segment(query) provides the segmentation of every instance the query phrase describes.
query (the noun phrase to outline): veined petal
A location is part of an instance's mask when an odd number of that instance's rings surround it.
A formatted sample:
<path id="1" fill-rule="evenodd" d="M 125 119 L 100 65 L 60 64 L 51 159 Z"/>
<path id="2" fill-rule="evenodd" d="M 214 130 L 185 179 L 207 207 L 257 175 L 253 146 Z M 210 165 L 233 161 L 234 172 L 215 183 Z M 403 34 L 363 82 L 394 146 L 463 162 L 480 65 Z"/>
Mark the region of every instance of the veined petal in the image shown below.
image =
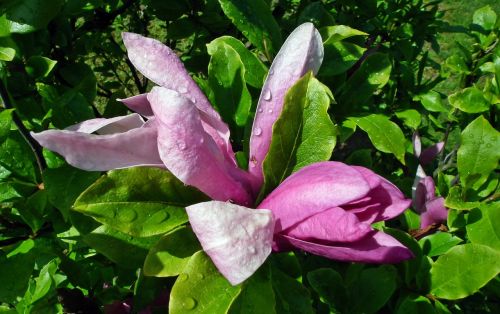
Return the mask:
<path id="1" fill-rule="evenodd" d="M 231 200 L 239 204 L 251 205 L 252 200 L 250 193 L 249 183 L 242 180 L 245 173 L 225 157 L 225 153 L 219 148 L 212 138 L 204 129 L 197 109 L 190 100 L 175 91 L 160 87 L 154 87 L 148 95 L 148 99 L 153 109 L 158 126 L 158 148 L 161 158 L 168 169 L 178 178 L 186 184 L 194 186 L 215 200 L 227 201 Z M 235 176 L 235 172 L 241 174 L 241 176 Z"/>
<path id="2" fill-rule="evenodd" d="M 279 236 L 295 247 L 316 255 L 322 256 L 336 260 L 353 262 L 374 263 L 397 263 L 409 259 L 413 257 L 413 253 L 399 242 L 392 237 L 382 232 L 377 231 L 373 231 L 373 234 L 367 236 L 356 242 L 345 243 L 319 244 L 301 240 L 284 235 Z"/>
<path id="3" fill-rule="evenodd" d="M 222 145 L 228 156 L 232 156 L 232 149 L 229 140 L 230 135 L 228 126 L 221 120 L 220 116 L 217 112 L 211 105 L 207 98 L 186 70 L 183 64 L 174 51 L 157 40 L 145 37 L 138 34 L 124 32 L 122 35 L 123 41 L 127 49 L 129 59 L 132 63 L 142 74 L 155 83 L 159 85 L 178 92 L 191 100 L 194 105 L 201 111 L 205 113 L 201 118 L 206 125 L 205 128 L 212 128 L 213 130 L 207 132 L 214 136 L 220 137 L 220 139 L 213 139 L 217 144 Z"/>
<path id="4" fill-rule="evenodd" d="M 31 133 L 34 139 L 38 141 L 42 146 L 63 156 L 69 164 L 81 169 L 91 171 L 105 171 L 113 169 L 137 166 L 151 166 L 164 167 L 159 155 L 157 145 L 157 130 L 153 127 L 143 127 L 130 130 L 126 132 L 107 135 L 97 135 L 65 130 L 49 130 L 39 133 Z"/>
<path id="5" fill-rule="evenodd" d="M 370 189 L 369 185 L 360 172 L 349 166 L 339 162 L 320 162 L 305 167 L 293 174 L 284 181 L 270 194 L 266 197 L 258 207 L 272 210 L 276 221 L 276 232 L 280 232 L 302 221 L 311 216 L 333 207 L 340 207 L 344 204 L 360 199 L 367 195 Z"/>
<path id="6" fill-rule="evenodd" d="M 142 127 L 145 123 L 141 116 L 138 114 L 132 114 L 125 116 L 120 116 L 112 118 L 107 119 L 103 118 L 98 118 L 87 120 L 77 124 L 67 127 L 65 130 L 90 134 L 95 132 L 102 135 L 120 133 L 122 133 L 133 129 Z"/>
<path id="7" fill-rule="evenodd" d="M 148 100 L 147 99 L 147 93 L 137 95 L 133 96 L 123 99 L 117 99 L 117 101 L 119 101 L 126 105 L 129 109 L 140 114 L 144 116 L 149 117 L 153 116 L 153 112 L 150 105 Z"/>
<path id="8" fill-rule="evenodd" d="M 295 29 L 288 37 L 273 61 L 261 93 L 257 107 L 263 110 L 257 110 L 253 125 L 252 134 L 250 140 L 250 162 L 254 164 L 249 167 L 251 173 L 257 178 L 260 186 L 263 180 L 262 167 L 262 163 L 269 149 L 272 133 L 272 126 L 281 113 L 283 105 L 284 97 L 289 88 L 294 85 L 296 81 L 306 73 L 311 70 L 316 74 L 323 60 L 323 49 L 322 38 L 312 23 L 304 23 Z"/>
<path id="9" fill-rule="evenodd" d="M 444 204 L 444 197 L 438 197 L 428 201 L 425 205 L 425 212 L 421 214 L 421 224 L 420 228 L 423 229 L 435 223 L 440 223 L 447 220 L 448 212 Z"/>
<path id="10" fill-rule="evenodd" d="M 260 210 L 252 209 L 225 202 L 212 201 L 193 205 L 186 208 L 190 223 L 204 250 L 210 257 L 218 269 L 233 286 L 242 282 L 252 275 L 264 262 L 271 252 L 274 224 L 272 212 L 268 210 Z"/>
<path id="11" fill-rule="evenodd" d="M 314 240 L 338 242 L 351 242 L 359 240 L 373 230 L 369 224 L 361 223 L 355 214 L 350 213 L 339 207 L 334 207 L 309 217 L 296 225 L 284 231 L 283 233 L 291 237 L 309 241 L 310 240 Z"/>

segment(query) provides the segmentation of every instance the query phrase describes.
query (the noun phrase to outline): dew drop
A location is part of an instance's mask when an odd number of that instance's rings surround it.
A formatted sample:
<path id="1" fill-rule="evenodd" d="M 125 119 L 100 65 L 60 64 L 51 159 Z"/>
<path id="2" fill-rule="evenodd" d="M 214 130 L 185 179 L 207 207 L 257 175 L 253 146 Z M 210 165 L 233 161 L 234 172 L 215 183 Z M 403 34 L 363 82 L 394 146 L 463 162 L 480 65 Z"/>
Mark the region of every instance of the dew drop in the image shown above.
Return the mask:
<path id="1" fill-rule="evenodd" d="M 249 249 L 248 250 L 250 254 L 256 254 L 256 248 L 252 246 L 251 246 L 247 248 Z"/>
<path id="2" fill-rule="evenodd" d="M 267 75 L 272 76 L 274 74 L 274 70 L 272 69 L 270 69 L 269 72 L 269 74 Z"/>
<path id="3" fill-rule="evenodd" d="M 258 108 L 258 112 L 261 113 L 263 112 L 263 109 L 262 108 Z"/>
<path id="4" fill-rule="evenodd" d="M 118 219 L 122 222 L 128 223 L 132 222 L 137 219 L 137 215 L 138 216 L 136 211 L 132 209 L 124 209 L 119 212 Z"/>
<path id="5" fill-rule="evenodd" d="M 191 98 L 191 101 L 194 103 L 192 104 L 196 104 L 197 100 L 196 102 L 196 98 L 192 97 L 194 98 Z"/>
<path id="6" fill-rule="evenodd" d="M 269 109 L 268 112 L 268 113 L 272 114 L 273 113 L 273 109 Z"/>
<path id="7" fill-rule="evenodd" d="M 155 213 L 149 218 L 148 222 L 154 224 L 158 224 L 163 222 L 169 218 L 169 213 L 165 211 L 162 210 Z"/>
<path id="8" fill-rule="evenodd" d="M 263 97 L 264 100 L 269 101 L 272 99 L 272 95 L 270 90 L 268 89 L 267 88 L 264 92 Z"/>
<path id="9" fill-rule="evenodd" d="M 176 144 L 179 149 L 181 150 L 185 150 L 187 147 L 186 143 L 185 142 L 181 140 L 177 140 Z"/>
<path id="10" fill-rule="evenodd" d="M 198 280 L 203 280 L 204 279 L 204 275 L 202 273 L 198 273 L 197 272 L 196 277 Z"/>
<path id="11" fill-rule="evenodd" d="M 182 94 L 187 93 L 188 89 L 187 91 L 187 87 L 183 86 L 181 86 L 181 88 L 180 86 L 178 90 L 180 94 L 181 92 Z"/>
<path id="12" fill-rule="evenodd" d="M 262 134 L 262 129 L 260 127 L 256 127 L 254 130 L 254 135 L 259 136 Z"/>
<path id="13" fill-rule="evenodd" d="M 203 144 L 204 143 L 204 139 L 202 136 L 199 141 L 200 144 Z"/>
<path id="14" fill-rule="evenodd" d="M 177 281 L 182 282 L 188 281 L 187 280 L 189 277 L 189 275 L 185 273 L 181 273 L 178 277 Z"/>
<path id="15" fill-rule="evenodd" d="M 188 297 L 184 299 L 182 303 L 182 307 L 187 310 L 191 310 L 195 308 L 197 304 L 196 300 L 195 300 L 192 298 Z"/>

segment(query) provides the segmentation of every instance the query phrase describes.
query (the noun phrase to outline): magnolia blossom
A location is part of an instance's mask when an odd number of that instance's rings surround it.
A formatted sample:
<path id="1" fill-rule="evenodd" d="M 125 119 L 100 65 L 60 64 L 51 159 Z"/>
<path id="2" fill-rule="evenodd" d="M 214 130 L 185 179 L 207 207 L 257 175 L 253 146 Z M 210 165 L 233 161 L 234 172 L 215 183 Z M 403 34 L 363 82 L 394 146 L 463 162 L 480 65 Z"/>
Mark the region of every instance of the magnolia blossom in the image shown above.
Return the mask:
<path id="1" fill-rule="evenodd" d="M 323 162 L 304 167 L 288 178 L 259 204 L 254 203 L 263 182 L 262 163 L 269 149 L 272 135 L 272 126 L 281 113 L 285 93 L 301 77 L 309 71 L 316 73 L 322 63 L 323 49 L 321 36 L 311 23 L 305 23 L 292 32 L 272 63 L 260 97 L 250 140 L 249 171 L 242 170 L 237 165 L 229 139 L 229 129 L 187 72 L 179 59 L 172 50 L 156 40 L 125 32 L 123 38 L 130 60 L 141 73 L 158 85 L 151 92 L 121 100 L 136 114 L 110 119 L 93 119 L 63 130 L 50 130 L 32 135 L 43 146 L 64 156 L 71 165 L 88 170 L 104 170 L 145 165 L 166 168 L 184 183 L 196 187 L 214 200 L 186 207 L 190 223 L 203 248 L 223 275 L 233 284 L 238 284 L 253 274 L 273 250 L 279 251 L 297 248 L 319 255 L 344 261 L 383 263 L 398 262 L 412 257 L 411 252 L 392 237 L 371 227 L 371 223 L 386 220 L 398 215 L 408 207 L 410 202 L 394 185 L 366 168 L 349 166 L 339 162 Z"/>
<path id="2" fill-rule="evenodd" d="M 413 146 L 415 156 L 419 159 L 419 163 L 412 189 L 413 207 L 420 214 L 421 222 L 420 228 L 423 229 L 435 223 L 439 223 L 446 221 L 448 213 L 446 208 L 444 205 L 444 198 L 435 196 L 435 184 L 433 179 L 431 176 L 427 176 L 422 166 L 431 162 L 441 152 L 444 147 L 444 142 L 439 142 L 426 149 L 422 152 L 421 147 L 421 140 L 417 132 L 413 136 Z"/>

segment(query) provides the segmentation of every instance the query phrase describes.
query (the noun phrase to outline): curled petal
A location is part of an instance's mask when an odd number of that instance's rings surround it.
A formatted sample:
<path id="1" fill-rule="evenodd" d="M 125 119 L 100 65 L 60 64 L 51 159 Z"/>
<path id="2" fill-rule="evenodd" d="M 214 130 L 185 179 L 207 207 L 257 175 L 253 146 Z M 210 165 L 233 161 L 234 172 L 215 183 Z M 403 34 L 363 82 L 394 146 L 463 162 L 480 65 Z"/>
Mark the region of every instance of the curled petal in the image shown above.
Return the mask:
<path id="1" fill-rule="evenodd" d="M 368 234 L 372 229 L 369 224 L 361 223 L 355 214 L 350 213 L 339 207 L 334 207 L 309 217 L 303 221 L 283 232 L 285 234 L 291 237 L 310 241 L 314 240 L 338 242 L 351 242 L 359 240 Z"/>
<path id="2" fill-rule="evenodd" d="M 315 73 L 318 71 L 323 59 L 323 48 L 322 39 L 319 33 L 315 28 L 312 23 L 304 23 L 295 29 L 289 36 L 274 59 L 269 71 L 269 74 L 264 84 L 257 107 L 263 110 L 257 110 L 253 125 L 252 134 L 250 140 L 250 148 L 251 164 L 249 168 L 251 173 L 258 179 L 259 187 L 263 179 L 262 168 L 262 163 L 269 149 L 272 133 L 272 126 L 281 113 L 283 105 L 284 97 L 289 88 L 294 85 L 296 81 L 306 73 L 311 70 Z"/>
<path id="3" fill-rule="evenodd" d="M 209 134 L 204 129 L 197 109 L 190 100 L 175 91 L 160 87 L 154 87 L 148 95 L 148 99 L 153 109 L 158 126 L 158 148 L 161 158 L 168 169 L 185 184 L 195 186 L 213 199 L 225 201 L 231 200 L 237 203 L 250 205 L 252 198 L 247 189 L 247 182 L 243 181 L 245 173 L 236 167 L 232 161 L 228 160 Z"/>
<path id="4" fill-rule="evenodd" d="M 157 145 L 157 130 L 153 127 L 143 127 L 130 130 L 126 132 L 107 135 L 97 135 L 65 130 L 49 130 L 39 133 L 31 133 L 34 139 L 38 141 L 42 146 L 63 156 L 69 164 L 81 169 L 91 171 L 105 171 L 113 169 L 137 166 L 151 166 L 164 167 L 159 155 Z"/>
<path id="5" fill-rule="evenodd" d="M 419 158 L 421 164 L 424 165 L 431 163 L 442 150 L 444 147 L 444 142 L 439 142 L 429 147 L 422 152 Z"/>
<path id="6" fill-rule="evenodd" d="M 218 269 L 228 280 L 233 286 L 242 282 L 252 275 L 264 262 L 271 252 L 274 223 L 271 211 L 267 210 L 256 210 L 225 202 L 210 201 L 193 205 L 186 208 L 190 223 L 204 250 L 210 257 Z"/>
<path id="7" fill-rule="evenodd" d="M 126 105 L 129 109 L 140 114 L 144 116 L 149 117 L 153 116 L 153 112 L 150 105 L 148 100 L 147 99 L 147 93 L 142 93 L 144 94 L 141 94 L 130 97 L 123 99 L 117 99 L 117 101 L 119 101 Z"/>
<path id="8" fill-rule="evenodd" d="M 103 118 L 99 118 L 87 120 L 77 124 L 68 127 L 64 130 L 91 134 L 95 132 L 102 135 L 120 133 L 122 133 L 133 129 L 142 127 L 145 123 L 141 116 L 138 114 L 131 114 L 126 116 L 121 116 L 107 119 Z"/>
<path id="9" fill-rule="evenodd" d="M 275 228 L 277 232 L 284 230 L 302 221 L 311 216 L 333 207 L 340 207 L 343 205 L 362 198 L 366 196 L 371 188 L 359 171 L 351 167 L 339 162 L 319 162 L 303 168 L 289 177 L 283 182 L 270 194 L 266 197 L 258 207 L 272 210 L 277 224 Z"/>
<path id="10" fill-rule="evenodd" d="M 425 205 L 425 212 L 421 214 L 421 224 L 420 228 L 423 229 L 435 223 L 440 223 L 447 220 L 448 212 L 444 204 L 444 198 L 438 197 L 428 201 Z"/>
<path id="11" fill-rule="evenodd" d="M 319 244 L 305 241 L 284 235 L 280 236 L 291 245 L 295 247 L 314 254 L 336 260 L 353 262 L 374 263 L 397 263 L 412 258 L 413 256 L 412 252 L 392 237 L 382 232 L 374 231 L 360 240 L 355 242 L 345 243 Z"/>

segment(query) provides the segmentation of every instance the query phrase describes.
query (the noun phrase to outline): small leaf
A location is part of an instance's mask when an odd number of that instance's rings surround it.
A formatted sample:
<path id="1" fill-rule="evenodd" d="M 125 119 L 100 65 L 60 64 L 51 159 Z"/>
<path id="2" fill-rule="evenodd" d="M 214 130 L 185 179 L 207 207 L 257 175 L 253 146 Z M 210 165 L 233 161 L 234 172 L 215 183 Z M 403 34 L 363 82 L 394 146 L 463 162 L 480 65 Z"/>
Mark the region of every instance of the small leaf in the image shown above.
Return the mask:
<path id="1" fill-rule="evenodd" d="M 280 29 L 272 14 L 269 6 L 265 1 L 261 0 L 245 1 L 247 0 L 218 0 L 224 13 L 243 34 L 254 45 L 267 55 L 274 55 L 282 44 L 282 39 Z"/>
<path id="2" fill-rule="evenodd" d="M 403 133 L 398 125 L 391 121 L 386 116 L 378 114 L 374 114 L 364 117 L 350 117 L 349 119 L 353 121 L 363 130 L 367 133 L 371 141 L 377 150 L 387 153 L 392 153 L 403 164 L 405 164 L 404 156 L 406 149 L 406 141 Z"/>
<path id="3" fill-rule="evenodd" d="M 324 40 L 325 44 L 329 42 L 339 41 L 355 36 L 368 36 L 368 34 L 364 32 L 358 30 L 345 25 L 337 25 L 333 26 L 328 26 L 320 29 L 320 34 Z"/>
<path id="4" fill-rule="evenodd" d="M 463 186 L 467 188 L 471 187 L 472 185 L 479 186 L 485 182 L 492 171 L 498 166 L 498 162 L 500 158 L 500 133 L 492 127 L 489 123 L 483 116 L 480 116 L 473 121 L 462 131 L 461 138 L 461 145 L 458 150 L 457 155 L 457 166 L 461 181 Z"/>
<path id="5" fill-rule="evenodd" d="M 0 47 L 0 60 L 3 61 L 12 61 L 14 58 L 16 53 L 15 49 L 14 49 L 10 47 Z"/>
<path id="6" fill-rule="evenodd" d="M 431 302 L 428 298 L 414 294 L 410 294 L 404 298 L 396 310 L 396 314 L 415 314 L 426 313 L 430 314 L 435 312 Z"/>
<path id="7" fill-rule="evenodd" d="M 162 237 L 150 250 L 146 258 L 143 271 L 146 276 L 166 277 L 179 275 L 184 269 L 192 255 L 202 249 L 196 237 L 190 228 L 182 227 L 171 232 Z"/>
<path id="8" fill-rule="evenodd" d="M 327 112 L 331 100 L 328 89 L 312 76 L 311 72 L 302 78 L 292 87 L 287 92 L 281 114 L 273 126 L 273 130 L 270 148 L 263 163 L 264 182 L 261 197 L 269 192 L 293 172 L 315 162 L 328 160 L 336 143 L 336 130 Z"/>
<path id="9" fill-rule="evenodd" d="M 482 204 L 479 209 L 475 209 L 470 212 L 468 218 L 468 223 L 466 227 L 468 239 L 473 243 L 488 246 L 500 252 L 500 208 L 499 203 L 492 203 L 490 204 Z"/>
<path id="10" fill-rule="evenodd" d="M 325 56 L 322 67 L 321 67 L 318 75 L 323 76 L 330 76 L 337 75 L 343 73 L 353 66 L 362 56 L 366 49 L 358 45 L 349 42 L 337 41 L 330 41 L 330 40 L 324 43 L 324 52 Z"/>
<path id="11" fill-rule="evenodd" d="M 395 115 L 404 122 L 404 124 L 415 130 L 420 126 L 421 122 L 421 114 L 417 111 L 413 109 L 407 109 L 409 110 L 399 111 L 401 112 L 396 112 Z"/>
<path id="12" fill-rule="evenodd" d="M 0 143 L 7 137 L 11 129 L 12 119 L 12 115 L 13 109 L 5 109 L 0 112 Z"/>
<path id="13" fill-rule="evenodd" d="M 456 245 L 462 242 L 463 240 L 459 238 L 454 236 L 450 233 L 446 232 L 437 232 L 437 233 L 427 236 L 418 241 L 420 245 L 424 254 L 431 257 L 441 255 L 445 253 L 450 249 Z"/>
<path id="14" fill-rule="evenodd" d="M 338 272 L 330 268 L 322 268 L 311 271 L 307 275 L 308 282 L 319 296 L 322 302 L 328 304 L 334 313 L 343 312 L 347 297 L 346 289 L 341 276 Z"/>
<path id="15" fill-rule="evenodd" d="M 469 87 L 464 89 L 449 96 L 448 99 L 451 105 L 456 108 L 464 112 L 469 113 L 477 113 L 485 111 L 489 109 L 490 104 L 488 100 L 483 96 L 483 92 L 475 87 Z"/>
<path id="16" fill-rule="evenodd" d="M 480 206 L 480 202 L 474 201 L 475 202 L 470 202 L 464 201 L 464 199 L 462 193 L 462 188 L 458 186 L 455 186 L 450 189 L 445 201 L 444 205 L 448 208 L 450 208 L 460 210 L 468 210 L 479 207 Z"/>
<path id="17" fill-rule="evenodd" d="M 451 249 L 445 254 L 440 256 L 432 266 L 431 271 L 431 293 L 439 298 L 454 300 L 463 298 L 473 294 L 495 277 L 500 271 L 500 252 L 483 245 L 470 243 L 457 246 Z"/>
<path id="18" fill-rule="evenodd" d="M 489 31 L 494 29 L 497 21 L 497 15 L 493 9 L 488 5 L 476 10 L 473 15 L 473 21 L 472 23 L 479 26 L 483 28 L 484 30 Z"/>
<path id="19" fill-rule="evenodd" d="M 224 36 L 217 38 L 208 44 L 207 43 L 208 54 L 213 55 L 218 47 L 224 43 L 230 46 L 238 53 L 240 58 L 243 63 L 245 69 L 244 74 L 246 83 L 252 86 L 257 88 L 261 88 L 267 73 L 267 68 L 257 56 L 253 53 L 248 50 L 242 42 L 235 38 L 230 36 Z"/>
<path id="20" fill-rule="evenodd" d="M 29 75 L 35 78 L 44 78 L 48 76 L 53 69 L 57 63 L 57 61 L 52 60 L 48 58 L 41 56 L 33 56 L 28 59 L 26 66 L 26 70 Z"/>
<path id="21" fill-rule="evenodd" d="M 241 285 L 233 286 L 221 275 L 210 259 L 203 251 L 199 251 L 192 256 L 182 273 L 178 277 L 171 291 L 169 307 L 169 312 L 173 314 L 183 314 L 189 311 L 189 313 L 226 313 L 229 309 L 232 303 L 241 291 Z"/>
<path id="22" fill-rule="evenodd" d="M 108 175 L 104 176 L 86 190 L 75 202 L 74 209 L 92 217 L 96 220 L 120 231 L 134 236 L 143 237 L 165 233 L 186 222 L 187 218 L 184 207 L 207 199 L 201 192 L 186 186 L 166 170 L 162 169 L 143 167 L 135 167 L 127 169 L 110 171 Z"/>
<path id="23" fill-rule="evenodd" d="M 419 95 L 415 98 L 421 102 L 421 103 L 426 110 L 433 112 L 448 112 L 448 110 L 444 105 L 442 101 L 441 97 L 439 93 L 431 90 L 428 93 Z"/>

